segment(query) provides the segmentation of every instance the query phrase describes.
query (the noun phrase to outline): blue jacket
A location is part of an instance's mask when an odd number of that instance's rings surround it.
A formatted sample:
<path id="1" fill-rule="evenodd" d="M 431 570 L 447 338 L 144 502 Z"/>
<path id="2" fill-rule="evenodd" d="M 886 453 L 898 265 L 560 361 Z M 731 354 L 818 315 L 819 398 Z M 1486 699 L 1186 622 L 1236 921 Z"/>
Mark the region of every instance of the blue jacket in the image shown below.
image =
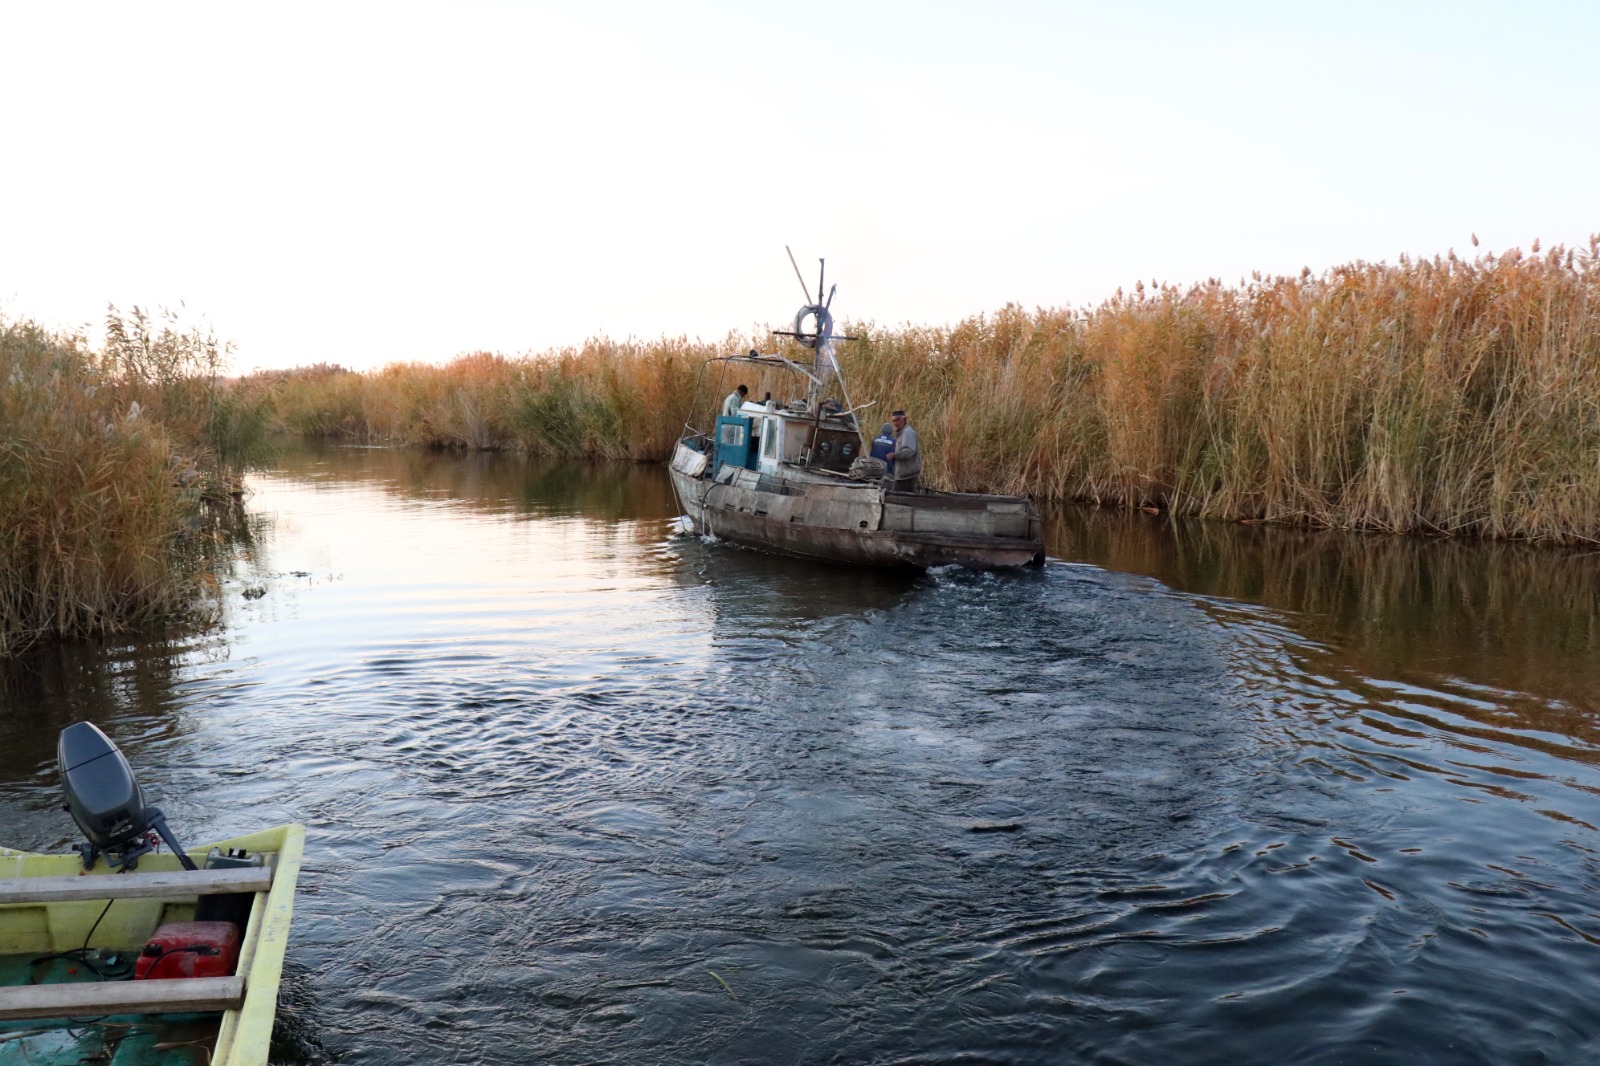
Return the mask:
<path id="1" fill-rule="evenodd" d="M 886 458 L 894 450 L 895 442 L 890 427 L 886 426 L 872 442 L 870 453 L 871 457 L 886 461 L 888 476 L 894 476 L 895 462 Z"/>

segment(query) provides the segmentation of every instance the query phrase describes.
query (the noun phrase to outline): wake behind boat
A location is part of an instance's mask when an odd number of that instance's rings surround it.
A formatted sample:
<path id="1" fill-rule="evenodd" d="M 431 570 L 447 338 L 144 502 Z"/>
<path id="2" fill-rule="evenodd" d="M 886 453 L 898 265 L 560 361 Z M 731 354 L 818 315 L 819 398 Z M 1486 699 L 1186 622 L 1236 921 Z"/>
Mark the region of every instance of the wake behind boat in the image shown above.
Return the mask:
<path id="1" fill-rule="evenodd" d="M 671 478 L 681 507 L 696 532 L 787 555 L 846 564 L 927 568 L 948 565 L 987 570 L 1043 565 L 1043 519 L 1028 497 L 931 491 L 893 492 L 882 460 L 874 456 L 849 400 L 833 342 L 850 339 L 833 334 L 830 290 L 827 301 L 812 303 L 807 289 L 807 304 L 797 313 L 794 331 L 780 331 L 816 354 L 811 362 L 758 352 L 708 361 L 708 365 L 748 369 L 756 380 L 774 378 L 793 390 L 784 398 L 745 399 L 735 411 L 718 416 L 710 433 L 687 423 L 671 460 Z"/>

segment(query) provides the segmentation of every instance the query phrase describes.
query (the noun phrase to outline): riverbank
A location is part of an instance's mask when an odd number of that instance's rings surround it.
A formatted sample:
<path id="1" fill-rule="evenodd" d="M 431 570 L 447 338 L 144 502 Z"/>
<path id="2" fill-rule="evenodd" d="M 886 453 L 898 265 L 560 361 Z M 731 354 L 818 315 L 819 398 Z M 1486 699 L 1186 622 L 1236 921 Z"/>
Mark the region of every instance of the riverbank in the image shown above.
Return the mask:
<path id="1" fill-rule="evenodd" d="M 906 406 L 926 445 L 928 481 L 944 488 L 1014 493 L 1224 520 L 1583 545 L 1600 540 L 1600 238 L 1586 248 L 1539 251 L 1343 265 L 1323 273 L 1179 287 L 1141 284 L 1090 309 L 1004 309 L 944 327 L 845 323 L 844 366 L 869 429 L 892 406 Z M 298 436 L 641 462 L 665 460 L 686 418 L 704 427 L 733 380 L 699 380 L 707 359 L 774 347 L 775 337 L 732 333 L 720 341 L 594 339 L 576 348 L 517 356 L 478 352 L 442 366 L 404 363 L 363 375 L 327 365 L 220 380 L 228 346 L 165 317 L 110 311 L 104 351 L 26 322 L 0 321 L 0 521 L 9 534 L 0 550 L 0 656 L 43 637 L 103 634 L 192 612 L 212 577 L 203 553 L 229 534 L 200 514 L 203 498 L 226 499 L 270 429 Z"/>
<path id="2" fill-rule="evenodd" d="M 1374 531 L 1476 536 L 1572 544 L 1600 541 L 1600 280 L 1593 239 L 1587 248 L 1424 259 L 1342 265 L 1323 273 L 1188 286 L 1139 285 L 1087 310 L 1006 308 L 941 328 L 849 322 L 842 360 L 865 421 L 873 423 L 892 406 L 906 406 L 927 447 L 929 480 L 952 489 L 1031 493 L 1044 498 L 1166 510 L 1183 515 Z M 666 457 L 694 401 L 696 373 L 707 358 L 774 346 L 773 337 L 731 334 L 720 342 L 593 340 L 578 348 L 513 357 L 480 352 L 444 366 L 405 364 L 362 375 L 326 366 L 257 376 L 246 387 L 271 386 L 281 429 L 300 435 L 354 437 L 429 446 L 519 450 L 553 456 L 657 461 Z M 700 391 L 701 421 L 733 382 L 712 382 Z"/>
<path id="3" fill-rule="evenodd" d="M 141 628 L 204 611 L 218 547 L 228 538 L 228 511 L 207 501 L 225 501 L 239 485 L 243 467 L 265 434 L 264 409 L 241 402 L 245 392 L 218 390 L 215 372 L 227 348 L 208 334 L 178 331 L 170 320 L 152 320 L 137 309 L 125 316 L 112 309 L 106 349 L 95 352 L 81 336 L 49 332 L 32 322 L 0 320 L 0 527 L 0 658 L 17 652 L 42 639 L 87 637 Z"/>

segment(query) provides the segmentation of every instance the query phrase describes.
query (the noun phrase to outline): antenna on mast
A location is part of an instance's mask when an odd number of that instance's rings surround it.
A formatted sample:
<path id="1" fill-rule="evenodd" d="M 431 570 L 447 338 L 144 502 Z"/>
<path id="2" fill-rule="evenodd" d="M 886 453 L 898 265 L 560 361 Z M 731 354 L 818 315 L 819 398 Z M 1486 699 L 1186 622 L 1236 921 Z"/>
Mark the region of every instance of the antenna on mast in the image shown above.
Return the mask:
<path id="1" fill-rule="evenodd" d="M 806 304 L 810 305 L 812 302 L 808 289 L 799 271 L 798 266 L 788 245 L 784 247 L 789 257 L 797 278 L 806 297 Z"/>

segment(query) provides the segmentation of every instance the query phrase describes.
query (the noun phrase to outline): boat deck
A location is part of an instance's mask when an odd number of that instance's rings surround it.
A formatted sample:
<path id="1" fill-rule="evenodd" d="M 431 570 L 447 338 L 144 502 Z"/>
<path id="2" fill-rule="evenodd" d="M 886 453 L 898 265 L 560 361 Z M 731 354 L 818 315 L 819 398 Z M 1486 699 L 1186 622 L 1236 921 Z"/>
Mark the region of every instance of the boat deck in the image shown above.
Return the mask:
<path id="1" fill-rule="evenodd" d="M 221 1011 L 162 1014 L 114 1014 L 84 1018 L 22 1019 L 0 1020 L 0 1066 L 96 1063 L 102 1066 L 199 1066 L 210 1061 L 210 1050 L 217 1042 Z M 131 987 L 131 981 L 103 982 L 87 965 L 74 958 L 24 955 L 0 956 L 0 987 L 54 992 L 81 989 L 92 996 L 107 983 Z"/>

